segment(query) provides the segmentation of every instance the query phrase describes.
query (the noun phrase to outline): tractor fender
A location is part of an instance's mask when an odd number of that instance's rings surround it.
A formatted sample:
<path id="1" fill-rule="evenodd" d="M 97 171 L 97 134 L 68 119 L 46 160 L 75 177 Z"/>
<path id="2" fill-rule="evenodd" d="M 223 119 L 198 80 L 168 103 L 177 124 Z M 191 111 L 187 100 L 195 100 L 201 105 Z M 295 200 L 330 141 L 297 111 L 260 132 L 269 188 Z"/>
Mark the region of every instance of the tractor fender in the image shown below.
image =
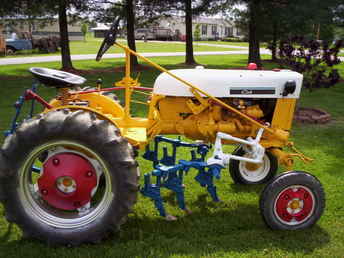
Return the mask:
<path id="1" fill-rule="evenodd" d="M 118 128 L 120 129 L 119 123 L 110 117 L 112 116 L 109 116 L 95 109 L 89 107 L 72 105 L 63 105 L 65 106 L 60 106 L 54 107 L 50 109 L 46 109 L 42 112 L 45 113 L 47 113 L 58 110 L 62 110 L 64 109 L 76 111 L 79 110 L 84 110 L 89 112 L 94 113 L 102 120 L 104 120 L 108 121 L 113 124 Z M 52 100 L 51 104 L 53 102 Z"/>
<path id="2" fill-rule="evenodd" d="M 89 93 L 87 94 L 81 94 L 75 95 L 73 96 L 73 100 L 78 101 L 83 101 L 88 103 L 86 107 L 90 108 L 99 112 L 105 115 L 110 115 L 117 118 L 120 118 L 124 116 L 124 110 L 122 106 L 116 101 L 109 97 L 105 95 L 102 95 L 98 93 Z M 62 106 L 62 105 L 61 101 L 57 99 L 52 99 L 49 104 L 54 108 Z M 72 106 L 80 107 L 84 107 L 86 106 L 77 105 L 73 105 Z"/>

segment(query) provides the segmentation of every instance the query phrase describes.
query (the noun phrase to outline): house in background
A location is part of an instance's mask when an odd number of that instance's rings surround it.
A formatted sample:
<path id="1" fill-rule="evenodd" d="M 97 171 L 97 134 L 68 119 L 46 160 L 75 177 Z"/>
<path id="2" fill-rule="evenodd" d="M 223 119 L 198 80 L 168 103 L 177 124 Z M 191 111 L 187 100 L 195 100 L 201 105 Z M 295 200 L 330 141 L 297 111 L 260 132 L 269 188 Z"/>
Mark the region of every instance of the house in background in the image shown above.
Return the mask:
<path id="1" fill-rule="evenodd" d="M 230 21 L 220 18 L 213 18 L 205 17 L 199 16 L 201 17 L 193 17 L 193 36 L 197 25 L 200 30 L 200 40 L 209 40 L 222 39 L 230 37 L 239 38 L 245 37 L 240 32 L 238 28 L 234 24 L 234 22 Z M 149 39 L 160 39 L 152 32 L 155 30 L 166 30 L 170 31 L 170 37 L 163 38 L 165 39 L 185 40 L 186 35 L 185 28 L 184 17 L 175 15 L 174 16 L 163 18 L 156 22 L 150 26 L 145 28 L 136 28 L 135 33 L 135 39 L 141 39 L 144 37 L 142 35 Z M 110 27 L 105 24 L 99 23 L 98 22 L 97 27 L 91 29 L 94 33 L 94 38 L 103 38 Z M 147 35 L 142 33 L 142 31 L 149 31 L 152 35 L 147 37 Z"/>
<path id="2" fill-rule="evenodd" d="M 106 25 L 101 23 L 97 23 L 97 27 L 93 28 L 91 28 L 91 31 L 95 32 L 94 33 L 94 37 L 97 38 L 104 38 L 107 32 L 110 28 L 110 27 Z"/>
<path id="3" fill-rule="evenodd" d="M 201 40 L 222 39 L 228 37 L 233 37 L 240 38 L 244 37 L 240 33 L 239 29 L 235 26 L 233 22 L 226 20 L 222 18 L 213 18 L 200 16 L 193 18 L 193 36 L 197 25 L 199 25 L 200 31 L 200 36 Z M 175 34 L 179 35 L 180 39 L 183 40 L 185 39 L 185 26 L 184 17 L 180 16 L 172 16 L 159 21 L 159 26 L 164 28 L 168 28 L 172 30 Z"/>
<path id="4" fill-rule="evenodd" d="M 44 37 L 50 37 L 55 36 L 59 37 L 59 26 L 58 19 L 54 17 L 49 19 L 45 18 L 41 18 L 37 17 L 29 22 L 28 18 L 24 16 L 19 16 L 15 17 L 6 17 L 0 21 L 3 25 L 3 35 L 7 36 L 14 32 L 19 35 L 26 33 L 30 33 L 34 39 L 38 39 Z M 68 25 L 69 39 L 71 41 L 79 40 L 83 40 L 83 35 L 81 31 L 81 22 L 77 22 Z"/>

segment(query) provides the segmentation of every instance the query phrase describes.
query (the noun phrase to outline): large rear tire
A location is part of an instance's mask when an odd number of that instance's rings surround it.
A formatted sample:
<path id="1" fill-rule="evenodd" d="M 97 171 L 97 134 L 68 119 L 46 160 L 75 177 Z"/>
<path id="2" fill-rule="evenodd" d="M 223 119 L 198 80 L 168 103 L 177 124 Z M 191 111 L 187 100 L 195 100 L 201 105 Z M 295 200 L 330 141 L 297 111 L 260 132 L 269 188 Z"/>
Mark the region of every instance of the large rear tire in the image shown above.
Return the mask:
<path id="1" fill-rule="evenodd" d="M 51 244 L 58 244 L 75 246 L 87 242 L 99 242 L 109 233 L 117 231 L 126 218 L 137 198 L 138 184 L 137 163 L 134 159 L 133 149 L 126 139 L 121 136 L 118 129 L 108 121 L 98 119 L 95 114 L 81 110 L 73 112 L 65 109 L 51 112 L 25 122 L 17 129 L 15 133 L 7 138 L 0 153 L 0 200 L 4 204 L 7 221 L 17 224 L 23 232 L 24 236 L 41 240 Z"/>

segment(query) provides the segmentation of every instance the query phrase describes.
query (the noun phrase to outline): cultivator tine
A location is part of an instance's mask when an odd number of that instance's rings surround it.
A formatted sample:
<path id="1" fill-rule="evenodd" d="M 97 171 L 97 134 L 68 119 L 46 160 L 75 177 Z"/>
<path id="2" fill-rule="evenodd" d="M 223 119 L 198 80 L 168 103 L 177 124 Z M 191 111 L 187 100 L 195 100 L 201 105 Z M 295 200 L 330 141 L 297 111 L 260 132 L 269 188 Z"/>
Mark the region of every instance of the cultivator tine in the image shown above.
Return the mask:
<path id="1" fill-rule="evenodd" d="M 143 158 L 150 161 L 154 162 L 155 160 L 155 151 L 150 150 L 150 148 L 148 144 L 145 149 L 145 153 L 143 154 Z"/>
<path id="2" fill-rule="evenodd" d="M 172 154 L 172 156 L 168 155 L 168 151 L 167 147 L 163 147 L 163 158 L 159 161 L 163 164 L 167 166 L 173 166 L 175 163 L 175 158 Z"/>
<path id="3" fill-rule="evenodd" d="M 170 174 L 168 178 L 163 184 L 164 187 L 174 192 L 175 192 L 178 205 L 180 209 L 185 210 L 186 208 L 185 202 L 184 189 L 182 181 L 177 175 L 176 173 L 172 173 L 174 174 Z"/>
<path id="4" fill-rule="evenodd" d="M 148 147 L 143 157 L 153 162 L 154 170 L 150 173 L 145 175 L 145 181 L 143 189 L 141 189 L 141 193 L 145 196 L 149 197 L 154 203 L 156 208 L 159 212 L 159 214 L 169 220 L 175 220 L 176 218 L 171 215 L 166 214 L 162 198 L 161 197 L 161 186 L 175 193 L 177 202 L 180 209 L 187 213 L 191 213 L 185 203 L 185 188 L 183 184 L 184 175 L 188 173 L 191 168 L 198 170 L 198 173 L 195 179 L 201 186 L 206 188 L 211 197 L 214 202 L 219 202 L 216 186 L 214 184 L 214 177 L 220 180 L 220 174 L 223 167 L 217 164 L 211 164 L 209 165 L 204 161 L 209 149 L 209 146 L 202 144 L 196 144 L 181 142 L 181 139 L 176 140 L 158 136 L 155 140 L 155 148 L 152 152 Z M 179 160 L 178 164 L 175 164 L 177 147 L 184 147 L 197 148 L 191 150 L 191 161 Z M 163 155 L 162 160 L 158 160 L 158 152 L 159 142 L 168 143 L 172 145 L 172 155 L 168 155 L 168 150 L 166 146 L 162 147 Z M 156 177 L 156 184 L 151 184 L 151 176 Z M 155 165 L 156 161 L 161 164 Z"/>
<path id="5" fill-rule="evenodd" d="M 164 207 L 163 202 L 161 195 L 160 188 L 160 183 L 161 177 L 157 175 L 157 183 L 155 184 L 151 184 L 151 175 L 149 174 L 145 174 L 144 177 L 144 186 L 140 191 L 143 195 L 151 199 L 154 203 L 155 207 L 159 212 L 160 216 L 165 217 L 167 215 Z"/>

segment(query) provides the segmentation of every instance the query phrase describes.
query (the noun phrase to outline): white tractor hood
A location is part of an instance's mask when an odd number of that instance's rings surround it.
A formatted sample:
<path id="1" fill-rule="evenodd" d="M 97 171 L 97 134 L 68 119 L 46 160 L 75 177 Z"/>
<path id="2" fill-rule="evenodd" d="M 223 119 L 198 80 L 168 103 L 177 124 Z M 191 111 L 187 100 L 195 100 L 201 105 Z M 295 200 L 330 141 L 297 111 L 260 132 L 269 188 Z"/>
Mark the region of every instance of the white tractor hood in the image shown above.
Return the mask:
<path id="1" fill-rule="evenodd" d="M 261 98 L 299 98 L 303 79 L 303 75 L 289 70 L 272 71 L 250 70 L 226 70 L 210 69 L 196 68 L 194 69 L 184 69 L 170 70 L 170 72 L 179 77 L 196 86 L 205 92 L 215 97 Z M 156 79 L 153 92 L 157 94 L 169 96 L 182 96 L 189 97 L 193 96 L 188 86 L 167 74 L 162 72 Z M 283 94 L 287 82 L 297 85 L 292 93 Z"/>

